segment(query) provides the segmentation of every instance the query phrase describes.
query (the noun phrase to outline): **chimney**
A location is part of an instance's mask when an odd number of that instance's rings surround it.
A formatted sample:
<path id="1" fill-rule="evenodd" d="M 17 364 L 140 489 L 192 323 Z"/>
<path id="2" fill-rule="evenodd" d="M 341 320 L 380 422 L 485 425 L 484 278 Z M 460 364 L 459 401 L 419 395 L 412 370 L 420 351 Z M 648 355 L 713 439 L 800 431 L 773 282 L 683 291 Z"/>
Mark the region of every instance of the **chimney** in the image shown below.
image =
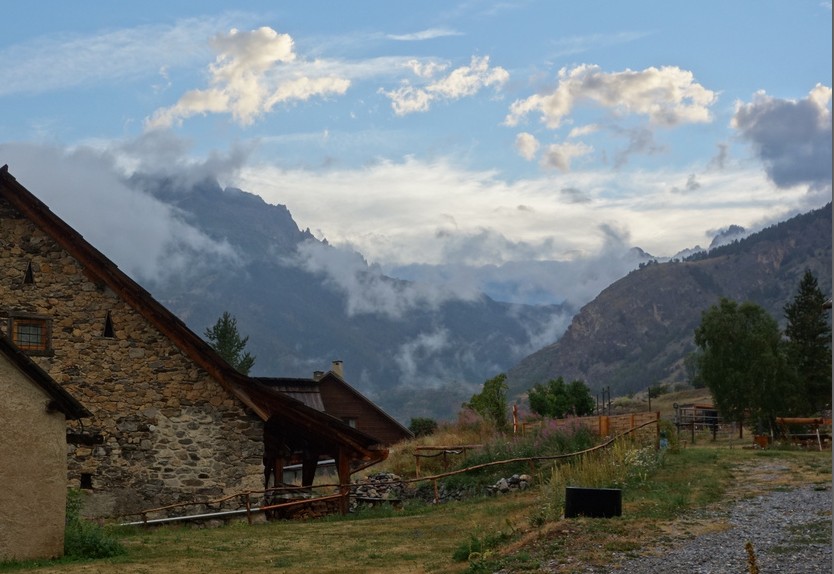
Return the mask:
<path id="1" fill-rule="evenodd" d="M 313 375 L 313 379 L 314 381 L 318 381 L 322 379 L 325 373 L 322 371 L 314 371 Z"/>
<path id="2" fill-rule="evenodd" d="M 331 372 L 332 372 L 342 378 L 344 378 L 343 364 L 343 360 L 332 360 Z"/>

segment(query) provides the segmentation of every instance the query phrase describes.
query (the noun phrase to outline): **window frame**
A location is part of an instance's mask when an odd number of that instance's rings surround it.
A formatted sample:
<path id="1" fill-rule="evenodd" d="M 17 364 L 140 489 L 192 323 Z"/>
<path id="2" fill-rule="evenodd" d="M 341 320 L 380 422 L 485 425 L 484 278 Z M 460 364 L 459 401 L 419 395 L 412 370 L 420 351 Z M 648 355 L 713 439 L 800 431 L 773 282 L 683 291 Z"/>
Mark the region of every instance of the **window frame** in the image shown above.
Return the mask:
<path id="1" fill-rule="evenodd" d="M 8 328 L 9 337 L 12 341 L 20 350 L 32 355 L 53 355 L 52 342 L 51 320 L 46 317 L 36 315 L 16 314 L 10 316 Z M 29 334 L 23 338 L 17 328 L 26 326 L 36 326 L 40 327 L 39 337 L 41 342 L 31 342 Z"/>

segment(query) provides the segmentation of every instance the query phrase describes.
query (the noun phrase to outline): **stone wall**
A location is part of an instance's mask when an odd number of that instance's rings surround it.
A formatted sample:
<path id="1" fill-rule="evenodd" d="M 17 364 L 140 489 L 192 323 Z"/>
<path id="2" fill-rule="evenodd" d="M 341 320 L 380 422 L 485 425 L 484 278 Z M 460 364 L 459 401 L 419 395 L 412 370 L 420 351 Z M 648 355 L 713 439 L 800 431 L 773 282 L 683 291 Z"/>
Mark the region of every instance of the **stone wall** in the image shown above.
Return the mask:
<path id="1" fill-rule="evenodd" d="M 5 332 L 16 315 L 23 314 L 48 319 L 51 333 L 51 350 L 31 357 L 95 415 L 84 421 L 83 429 L 76 425 L 73 431 L 101 439 L 69 446 L 68 473 L 70 486 L 89 486 L 89 513 L 105 516 L 120 515 L 146 508 L 201 496 L 212 497 L 251 488 L 259 488 L 262 480 L 262 422 L 110 289 L 91 280 L 77 262 L 48 236 L 0 200 L 0 289 L 0 325 Z M 113 327 L 112 336 L 104 336 L 108 313 Z M 23 281 L 31 264 L 33 282 Z"/>

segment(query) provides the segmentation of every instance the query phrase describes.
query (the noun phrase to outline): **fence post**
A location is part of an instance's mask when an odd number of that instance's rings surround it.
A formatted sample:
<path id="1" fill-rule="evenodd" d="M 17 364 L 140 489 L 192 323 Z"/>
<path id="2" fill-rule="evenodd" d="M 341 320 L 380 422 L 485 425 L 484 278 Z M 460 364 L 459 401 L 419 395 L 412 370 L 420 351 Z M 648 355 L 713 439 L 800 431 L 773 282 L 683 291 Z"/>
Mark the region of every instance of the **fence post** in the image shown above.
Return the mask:
<path id="1" fill-rule="evenodd" d="M 252 523 L 251 508 L 250 497 L 250 493 L 246 491 L 245 498 L 245 502 L 247 518 L 248 523 L 251 527 Z"/>

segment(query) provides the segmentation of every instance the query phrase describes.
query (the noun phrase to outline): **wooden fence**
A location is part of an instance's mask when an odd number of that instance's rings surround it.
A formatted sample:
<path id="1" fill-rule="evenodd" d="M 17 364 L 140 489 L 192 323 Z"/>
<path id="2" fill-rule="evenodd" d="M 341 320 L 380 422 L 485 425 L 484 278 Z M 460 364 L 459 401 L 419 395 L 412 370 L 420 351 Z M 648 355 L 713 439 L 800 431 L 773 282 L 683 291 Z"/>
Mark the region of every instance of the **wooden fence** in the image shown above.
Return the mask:
<path id="1" fill-rule="evenodd" d="M 660 412 L 641 412 L 620 415 L 604 415 L 547 420 L 547 424 L 558 430 L 573 431 L 579 428 L 585 428 L 596 433 L 599 437 L 604 437 L 622 434 L 639 428 L 641 437 L 645 438 L 646 433 L 654 433 L 659 440 L 660 424 L 651 425 L 647 423 L 659 423 L 660 417 Z M 531 432 L 543 425 L 545 421 L 534 421 L 520 424 L 523 433 Z"/>

